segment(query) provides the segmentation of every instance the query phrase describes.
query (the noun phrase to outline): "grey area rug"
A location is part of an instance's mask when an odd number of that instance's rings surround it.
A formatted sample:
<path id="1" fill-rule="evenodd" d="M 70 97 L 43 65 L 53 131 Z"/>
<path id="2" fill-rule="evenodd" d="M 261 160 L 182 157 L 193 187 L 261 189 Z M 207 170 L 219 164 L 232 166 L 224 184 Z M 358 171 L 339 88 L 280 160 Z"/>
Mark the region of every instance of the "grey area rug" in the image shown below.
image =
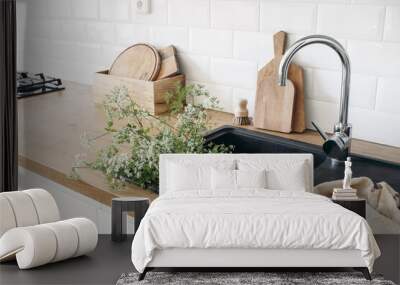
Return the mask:
<path id="1" fill-rule="evenodd" d="M 280 272 L 276 273 L 272 272 L 220 272 L 211 273 L 205 272 L 148 272 L 144 280 L 138 282 L 138 273 L 133 273 L 123 274 L 115 285 L 138 285 L 155 284 L 159 285 L 168 284 L 173 285 L 196 284 L 229 285 L 245 285 L 249 284 L 284 285 L 310 284 L 339 285 L 356 285 L 360 284 L 377 285 L 396 285 L 393 282 L 385 280 L 380 276 L 374 276 L 372 281 L 366 280 L 360 272 L 322 272 L 318 273 L 304 272 Z"/>

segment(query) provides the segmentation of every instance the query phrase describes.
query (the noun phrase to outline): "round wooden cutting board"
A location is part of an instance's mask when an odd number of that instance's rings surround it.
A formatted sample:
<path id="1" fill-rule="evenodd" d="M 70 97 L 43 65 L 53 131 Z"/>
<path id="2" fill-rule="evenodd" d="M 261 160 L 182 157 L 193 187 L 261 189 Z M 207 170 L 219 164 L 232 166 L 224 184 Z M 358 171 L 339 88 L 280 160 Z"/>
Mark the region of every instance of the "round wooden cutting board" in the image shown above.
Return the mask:
<path id="1" fill-rule="evenodd" d="M 143 80 L 152 81 L 156 79 L 160 70 L 161 64 L 161 58 L 157 50 L 153 47 L 147 44 L 140 43 L 132 46 L 123 51 L 116 59 L 112 65 L 109 72 L 110 75 L 132 78 Z"/>

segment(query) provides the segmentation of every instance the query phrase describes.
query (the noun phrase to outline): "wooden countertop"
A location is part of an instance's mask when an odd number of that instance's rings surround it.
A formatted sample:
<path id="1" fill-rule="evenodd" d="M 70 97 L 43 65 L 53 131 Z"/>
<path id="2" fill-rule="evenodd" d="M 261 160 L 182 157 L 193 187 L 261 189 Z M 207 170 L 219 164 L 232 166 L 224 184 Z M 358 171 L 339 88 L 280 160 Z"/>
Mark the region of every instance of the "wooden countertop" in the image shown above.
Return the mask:
<path id="1" fill-rule="evenodd" d="M 87 152 L 81 145 L 81 136 L 86 132 L 90 137 L 102 134 L 105 121 L 104 114 L 100 106 L 95 104 L 89 86 L 71 82 L 64 82 L 66 90 L 59 92 L 21 99 L 18 101 L 19 115 L 19 162 L 21 166 L 38 174 L 107 205 L 111 205 L 111 197 L 136 196 L 141 196 L 153 199 L 158 195 L 132 185 L 127 186 L 123 191 L 112 191 L 105 180 L 104 176 L 99 172 L 87 169 L 80 170 L 81 179 L 77 181 L 68 177 L 77 154 Z M 358 154 L 394 162 L 400 163 L 400 148 L 377 144 L 355 139 L 353 139 L 352 152 Z M 244 128 L 317 145 L 322 145 L 322 140 L 316 132 L 308 130 L 302 134 L 286 134 L 256 129 L 252 125 Z M 211 111 L 212 120 L 215 126 L 230 125 L 233 119 L 233 114 Z M 99 141 L 99 145 L 107 144 L 107 137 Z M 89 153 L 89 158 L 94 154 Z"/>

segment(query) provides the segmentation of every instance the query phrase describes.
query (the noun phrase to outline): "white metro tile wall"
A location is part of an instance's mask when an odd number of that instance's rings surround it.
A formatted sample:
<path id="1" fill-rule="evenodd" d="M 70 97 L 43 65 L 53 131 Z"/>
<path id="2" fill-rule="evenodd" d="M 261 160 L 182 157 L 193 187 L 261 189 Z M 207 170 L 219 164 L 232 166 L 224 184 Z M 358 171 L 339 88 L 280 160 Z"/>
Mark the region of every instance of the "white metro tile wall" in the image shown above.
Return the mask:
<path id="1" fill-rule="evenodd" d="M 109 43 L 111 44 L 115 44 L 116 42 L 114 30 L 114 24 L 106 22 L 102 22 L 92 21 L 94 22 L 89 22 L 86 24 L 86 28 L 82 28 L 84 29 L 79 31 L 82 33 L 86 33 L 86 40 L 89 42 L 105 44 Z M 122 30 L 121 28 L 120 31 Z"/>
<path id="2" fill-rule="evenodd" d="M 113 31 L 109 38 L 113 38 L 113 35 L 115 35 L 115 42 L 126 47 L 132 44 L 132 41 L 139 42 L 146 42 L 150 41 L 150 28 L 144 25 L 138 24 L 122 23 L 118 23 L 113 26 Z"/>
<path id="3" fill-rule="evenodd" d="M 258 1 L 256 0 L 239 1 L 235 0 L 215 0 L 211 2 L 212 8 L 211 27 L 216 28 L 238 30 L 254 31 L 258 31 L 259 23 L 259 12 Z"/>
<path id="4" fill-rule="evenodd" d="M 400 99 L 399 101 L 400 94 L 399 83 L 400 83 L 398 78 L 381 78 L 378 82 L 378 88 L 377 95 L 378 93 L 376 104 L 376 110 L 382 112 L 388 113 L 399 114 L 400 110 Z"/>
<path id="5" fill-rule="evenodd" d="M 352 65 L 352 69 L 356 72 L 364 74 L 380 76 L 384 77 L 387 76 L 395 76 L 400 77 L 400 42 L 394 43 L 362 41 L 348 41 L 348 51 Z M 400 32 L 400 26 L 399 28 L 399 34 Z"/>
<path id="6" fill-rule="evenodd" d="M 237 31 L 234 34 L 234 42 L 233 46 L 234 48 L 233 52 L 235 58 L 244 60 L 255 61 L 260 65 L 260 67 L 264 66 L 274 55 L 273 43 L 271 39 L 273 35 L 272 33 L 246 32 Z"/>
<path id="7" fill-rule="evenodd" d="M 175 47 L 180 51 L 186 51 L 188 48 L 188 37 L 187 28 L 183 27 L 159 26 L 155 26 L 150 29 L 150 42 L 158 47 L 170 45 L 173 41 Z"/>
<path id="8" fill-rule="evenodd" d="M 45 25 L 46 25 L 45 31 L 51 29 L 55 29 L 52 31 L 50 31 L 52 36 L 46 36 L 53 41 L 54 39 L 67 41 L 72 42 L 80 41 L 78 42 L 86 41 L 87 38 L 90 42 L 90 38 L 86 29 L 87 25 L 92 24 L 79 20 L 71 20 L 67 21 L 46 21 Z M 106 24 L 100 23 L 102 26 Z"/>
<path id="9" fill-rule="evenodd" d="M 200 29 L 195 28 L 190 30 L 189 34 L 190 36 L 190 51 L 197 54 L 201 54 L 213 56 L 228 57 L 232 57 L 233 45 L 233 32 L 228 30 Z"/>
<path id="10" fill-rule="evenodd" d="M 385 7 L 381 6 L 375 7 L 377 6 L 343 5 L 320 5 L 318 11 L 318 19 L 317 32 L 323 34 L 330 34 L 337 37 L 343 37 L 355 39 L 374 40 L 380 40 L 382 37 L 385 12 Z"/>
<path id="11" fill-rule="evenodd" d="M 354 127 L 354 137 L 391 145 L 400 146 L 400 132 L 393 132 L 391 125 L 400 126 L 400 96 L 396 84 L 400 79 L 400 0 L 187 0 L 151 0 L 151 14 L 135 14 L 135 0 L 17 0 L 19 32 L 24 34 L 18 36 L 18 62 L 21 69 L 36 72 L 44 72 L 70 80 L 91 84 L 94 71 L 109 67 L 118 53 L 130 45 L 139 42 L 149 42 L 157 46 L 173 44 L 177 47 L 182 68 L 189 81 L 205 85 L 211 93 L 219 98 L 225 111 L 233 112 L 239 99 L 248 98 L 249 110 L 253 115 L 257 75 L 257 71 L 273 57 L 272 35 L 279 30 L 285 30 L 288 34 L 288 45 L 305 35 L 319 33 L 334 36 L 349 52 L 352 68 L 350 107 L 350 120 Z M 340 62 L 335 52 L 324 46 L 314 45 L 304 49 L 295 56 L 294 61 L 304 67 L 307 120 L 310 127 L 310 120 L 318 122 L 329 132 L 338 117 L 338 104 L 340 97 Z"/>
<path id="12" fill-rule="evenodd" d="M 72 13 L 73 17 L 78 18 L 90 19 L 94 19 L 98 18 L 99 13 L 99 9 L 98 0 L 68 0 L 71 1 L 72 7 Z M 57 1 L 61 1 L 63 0 L 59 0 Z"/>
<path id="13" fill-rule="evenodd" d="M 100 19 L 105 20 L 119 20 L 124 21 L 129 20 L 130 14 L 130 0 L 100 0 L 99 4 L 100 14 Z"/>
<path id="14" fill-rule="evenodd" d="M 384 33 L 384 40 L 391 41 L 400 41 L 400 34 L 399 30 L 400 24 L 400 7 L 387 7 L 386 12 L 386 19 Z"/>
<path id="15" fill-rule="evenodd" d="M 209 73 L 210 60 L 208 56 L 191 55 L 179 53 L 179 57 L 180 63 L 180 67 L 188 80 L 196 81 L 201 82 L 209 82 L 209 78 L 210 72 Z"/>
<path id="16" fill-rule="evenodd" d="M 210 27 L 210 0 L 184 0 L 186 1 L 178 0 L 170 0 L 168 7 L 168 23 L 171 25 L 183 26 L 200 27 Z"/>
<path id="17" fill-rule="evenodd" d="M 311 92 L 309 92 L 307 97 L 312 99 L 334 103 L 339 103 L 340 97 L 339 97 L 341 86 L 341 72 L 316 69 L 313 72 L 313 78 L 312 85 L 310 88 Z M 351 79 L 350 102 L 350 106 L 373 110 L 375 106 L 375 97 L 377 85 L 377 81 L 375 77 L 371 76 L 357 74 L 353 73 Z"/>
<path id="18" fill-rule="evenodd" d="M 168 0 L 150 0 L 151 2 L 150 6 L 151 10 L 151 14 L 135 14 L 135 0 L 131 0 L 131 10 L 132 16 L 131 20 L 136 23 L 142 23 L 149 24 L 153 25 L 156 24 L 160 25 L 169 23 L 168 22 Z"/>
<path id="19" fill-rule="evenodd" d="M 257 64 L 253 62 L 247 61 L 243 61 L 234 59 L 218 58 L 212 58 L 210 68 L 210 81 L 217 84 L 222 84 L 230 86 L 253 89 L 255 88 L 257 76 Z"/>
<path id="20" fill-rule="evenodd" d="M 53 17 L 54 18 L 66 18 L 71 16 L 72 14 L 72 8 L 71 1 L 69 0 L 55 0 L 47 3 L 48 5 L 49 16 Z"/>
<path id="21" fill-rule="evenodd" d="M 317 5 L 308 3 L 293 3 L 295 2 L 287 3 L 284 1 L 261 1 L 260 14 L 261 15 L 260 24 L 261 31 L 274 31 L 282 29 L 294 33 L 314 33 L 316 28 L 316 17 Z"/>

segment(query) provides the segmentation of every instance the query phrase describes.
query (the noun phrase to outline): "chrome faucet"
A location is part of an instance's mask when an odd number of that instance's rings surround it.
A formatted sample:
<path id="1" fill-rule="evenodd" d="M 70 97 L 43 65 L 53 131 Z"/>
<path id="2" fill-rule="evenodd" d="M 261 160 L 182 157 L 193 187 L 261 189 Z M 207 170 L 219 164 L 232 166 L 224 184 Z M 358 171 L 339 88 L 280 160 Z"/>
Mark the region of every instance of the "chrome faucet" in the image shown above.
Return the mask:
<path id="1" fill-rule="evenodd" d="M 293 44 L 285 53 L 281 59 L 278 71 L 278 84 L 285 87 L 287 79 L 289 66 L 294 55 L 302 48 L 311 44 L 323 44 L 328 46 L 334 50 L 339 56 L 342 63 L 342 79 L 340 103 L 339 121 L 334 126 L 333 131 L 333 135 L 328 136 L 316 123 L 312 122 L 313 125 L 324 140 L 323 149 L 328 156 L 336 160 L 343 161 L 346 159 L 350 150 L 351 142 L 351 126 L 348 122 L 349 94 L 350 84 L 350 61 L 347 53 L 341 44 L 336 40 L 330 37 L 322 35 L 312 35 L 300 39 Z"/>

